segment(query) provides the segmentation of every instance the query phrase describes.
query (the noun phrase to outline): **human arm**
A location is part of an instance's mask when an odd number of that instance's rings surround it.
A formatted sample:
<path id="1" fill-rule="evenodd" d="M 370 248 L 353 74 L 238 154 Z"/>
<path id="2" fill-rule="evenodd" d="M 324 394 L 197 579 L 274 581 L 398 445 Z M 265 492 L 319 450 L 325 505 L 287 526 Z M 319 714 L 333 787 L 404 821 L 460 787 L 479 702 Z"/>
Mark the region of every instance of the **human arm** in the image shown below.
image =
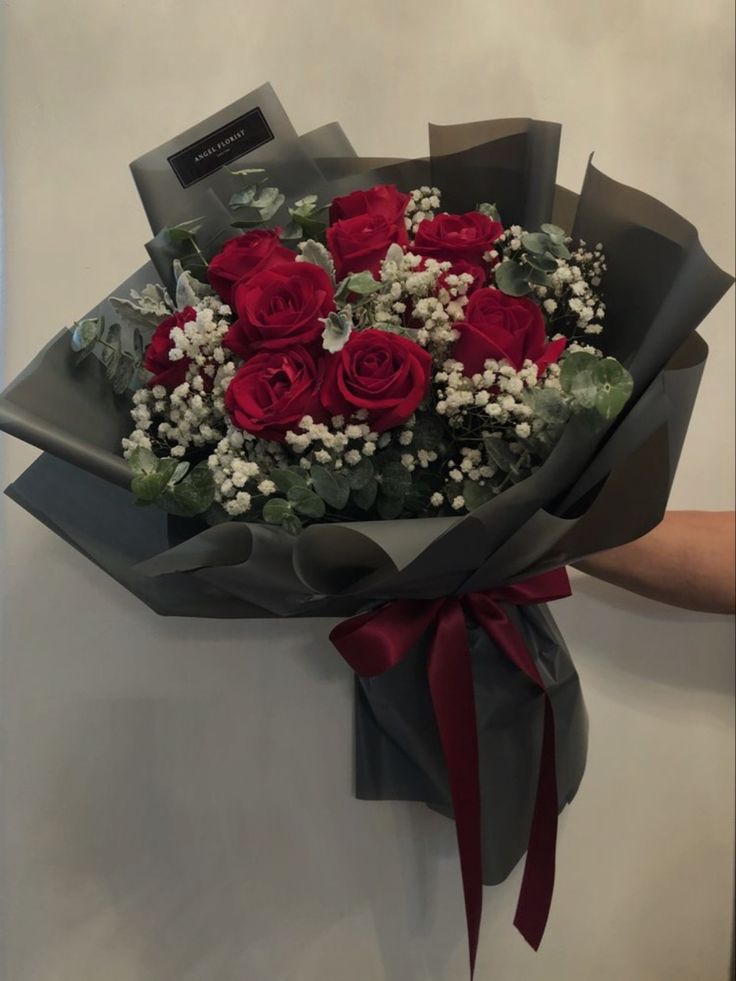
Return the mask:
<path id="1" fill-rule="evenodd" d="M 629 544 L 590 556 L 576 563 L 575 567 L 587 574 L 662 603 L 698 611 L 727 614 L 736 612 L 736 521 L 734 511 L 668 511 L 663 520 L 652 532 Z"/>

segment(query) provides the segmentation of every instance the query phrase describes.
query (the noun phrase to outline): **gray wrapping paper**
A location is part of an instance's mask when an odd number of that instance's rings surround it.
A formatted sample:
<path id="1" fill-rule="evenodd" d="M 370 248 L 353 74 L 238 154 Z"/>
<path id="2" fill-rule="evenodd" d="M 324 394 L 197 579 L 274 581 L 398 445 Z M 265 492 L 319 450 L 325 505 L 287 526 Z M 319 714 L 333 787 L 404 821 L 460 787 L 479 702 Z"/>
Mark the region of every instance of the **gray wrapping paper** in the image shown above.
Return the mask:
<path id="1" fill-rule="evenodd" d="M 266 86 L 131 165 L 156 237 L 147 245 L 151 261 L 114 291 L 118 295 L 152 280 L 168 281 L 171 256 L 161 229 L 178 221 L 203 216 L 205 243 L 212 248 L 231 233 L 227 208 L 232 179 L 221 166 L 184 189 L 168 159 L 257 106 L 263 110 L 274 138 L 227 166 L 264 166 L 290 199 L 312 190 L 324 199 L 381 182 L 407 190 L 425 183 L 441 186 L 448 210 L 470 210 L 480 201 L 495 201 L 506 224 L 517 222 L 533 227 L 553 218 L 590 242 L 603 241 L 608 259 L 606 349 L 627 364 L 635 379 L 635 396 L 615 424 L 595 431 L 574 419 L 544 465 L 531 477 L 468 516 L 311 525 L 296 540 L 278 528 L 235 522 L 208 528 L 133 506 L 119 440 L 129 428 L 129 400 L 111 395 L 100 365 L 91 358 L 76 370 L 63 330 L 0 397 L 0 428 L 46 451 L 6 493 L 161 615 L 220 617 L 343 617 L 393 598 L 427 598 L 483 590 L 553 568 L 638 537 L 656 525 L 663 515 L 708 349 L 694 330 L 733 281 L 706 256 L 691 224 L 651 198 L 606 177 L 590 164 L 580 196 L 555 185 L 560 126 L 531 120 L 504 120 L 430 129 L 430 156 L 413 160 L 358 158 L 337 123 L 297 138 L 270 87 Z M 484 881 L 504 879 L 526 848 L 540 751 L 542 697 L 471 622 L 469 626 L 476 691 L 484 821 Z M 356 681 L 356 793 L 361 798 L 419 800 L 450 814 L 447 779 L 427 691 L 422 644 L 396 668 L 379 678 Z M 556 717 L 559 807 L 573 798 L 584 770 L 587 724 L 579 683 L 570 656 L 546 607 L 510 610 L 547 684 Z M 89 313 L 107 311 L 106 300 Z"/>

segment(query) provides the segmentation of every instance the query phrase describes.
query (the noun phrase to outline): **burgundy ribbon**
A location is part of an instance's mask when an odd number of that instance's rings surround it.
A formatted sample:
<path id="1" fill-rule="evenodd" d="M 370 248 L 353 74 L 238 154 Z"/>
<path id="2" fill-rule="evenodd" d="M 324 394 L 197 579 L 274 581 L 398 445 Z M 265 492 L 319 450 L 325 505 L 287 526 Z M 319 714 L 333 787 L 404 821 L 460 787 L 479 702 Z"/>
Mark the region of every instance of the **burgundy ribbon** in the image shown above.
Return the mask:
<path id="1" fill-rule="evenodd" d="M 397 665 L 433 626 L 427 665 L 430 692 L 447 768 L 455 819 L 466 912 L 471 978 L 475 967 L 482 907 L 482 863 L 481 808 L 477 730 L 471 657 L 466 626 L 466 614 L 482 627 L 502 652 L 544 693 L 544 724 L 538 783 L 524 873 L 514 923 L 535 951 L 541 942 L 550 908 L 554 882 L 558 808 L 553 708 L 539 671 L 521 635 L 504 611 L 504 604 L 519 605 L 543 603 L 571 595 L 566 570 L 558 569 L 515 584 L 487 591 L 431 600 L 398 600 L 340 623 L 329 636 L 338 651 L 359 676 L 377 676 Z"/>

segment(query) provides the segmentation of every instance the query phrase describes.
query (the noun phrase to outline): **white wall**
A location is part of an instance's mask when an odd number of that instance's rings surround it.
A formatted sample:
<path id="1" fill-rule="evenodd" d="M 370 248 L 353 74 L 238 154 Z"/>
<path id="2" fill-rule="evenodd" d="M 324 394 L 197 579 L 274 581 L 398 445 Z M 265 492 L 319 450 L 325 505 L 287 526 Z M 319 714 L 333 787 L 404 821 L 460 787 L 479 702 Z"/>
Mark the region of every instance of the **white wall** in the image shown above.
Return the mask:
<path id="1" fill-rule="evenodd" d="M 466 977 L 462 910 L 451 825 L 417 805 L 359 803 L 350 798 L 350 676 L 326 642 L 327 625 L 229 624 L 159 619 L 10 503 L 4 525 L 0 745 L 2 757 L 2 979 L 6 981 L 452 981 Z M 359 5 L 327 0 L 5 0 L 2 71 L 6 195 L 6 378 L 15 375 L 57 328 L 80 314 L 141 262 L 148 228 L 127 170 L 128 161 L 266 80 L 273 82 L 300 132 L 338 117 L 360 153 L 421 154 L 426 123 L 527 114 L 563 122 L 561 182 L 578 187 L 591 148 L 601 169 L 662 199 L 694 221 L 711 256 L 733 272 L 733 8 L 729 0 L 619 0 L 615 3 L 376 0 Z M 733 877 L 733 621 L 671 611 L 577 576 L 575 597 L 558 605 L 558 619 L 576 656 L 591 713 L 590 766 L 579 796 L 563 819 L 555 902 L 543 946 L 535 956 L 510 926 L 519 878 L 487 893 L 478 978 L 505 981 L 725 981 L 728 971 Z M 733 291 L 702 327 L 712 350 L 674 491 L 674 507 L 733 508 Z M 4 439 L 6 484 L 31 461 L 34 450 Z"/>

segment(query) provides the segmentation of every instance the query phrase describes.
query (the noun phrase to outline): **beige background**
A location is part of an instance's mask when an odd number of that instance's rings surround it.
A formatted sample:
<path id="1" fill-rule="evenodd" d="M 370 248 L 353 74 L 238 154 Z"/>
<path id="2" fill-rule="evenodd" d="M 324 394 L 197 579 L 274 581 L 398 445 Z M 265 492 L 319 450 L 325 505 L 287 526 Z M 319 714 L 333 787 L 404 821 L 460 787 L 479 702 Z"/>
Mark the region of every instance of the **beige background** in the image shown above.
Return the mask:
<path id="1" fill-rule="evenodd" d="M 465 944 L 451 825 L 417 805 L 358 803 L 350 798 L 350 677 L 325 641 L 327 623 L 309 623 L 297 638 L 288 625 L 161 620 L 10 503 L 1 528 L 0 743 L 2 770 L 0 977 L 8 981 L 455 981 L 465 978 Z M 715 260 L 733 272 L 733 6 L 730 0 L 659 0 L 490 2 L 281 0 L 4 0 L 2 67 L 5 241 L 4 375 L 11 378 L 61 325 L 79 315 L 143 261 L 147 226 L 126 166 L 131 159 L 269 79 L 301 132 L 337 117 L 361 154 L 425 152 L 425 123 L 523 114 L 563 122 L 561 181 L 578 188 L 591 148 L 601 169 L 660 198 L 694 221 Z M 555 902 L 543 946 L 535 956 L 510 926 L 520 876 L 487 894 L 478 981 L 726 981 L 733 884 L 733 620 L 674 612 L 577 577 L 575 597 L 558 605 L 558 619 L 578 662 L 591 716 L 590 768 L 578 798 L 563 819 Z M 702 327 L 712 350 L 674 491 L 677 507 L 733 508 L 733 291 Z M 5 484 L 31 462 L 34 450 L 3 439 Z"/>

